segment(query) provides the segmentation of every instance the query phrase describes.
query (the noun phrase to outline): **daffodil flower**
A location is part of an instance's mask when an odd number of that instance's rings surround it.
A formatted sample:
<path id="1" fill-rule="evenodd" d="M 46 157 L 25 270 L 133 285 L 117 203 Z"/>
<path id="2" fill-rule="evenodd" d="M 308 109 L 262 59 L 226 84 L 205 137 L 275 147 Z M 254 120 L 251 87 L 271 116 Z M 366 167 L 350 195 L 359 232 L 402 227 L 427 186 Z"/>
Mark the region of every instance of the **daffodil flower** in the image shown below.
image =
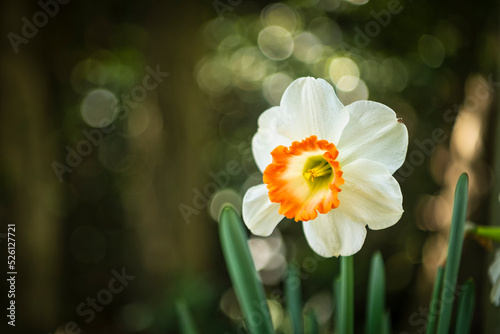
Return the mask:
<path id="1" fill-rule="evenodd" d="M 309 244 L 314 251 L 324 257 L 353 255 L 362 247 L 366 234 L 366 224 L 371 229 L 378 230 L 393 226 L 403 214 L 401 189 L 392 175 L 403 163 L 407 152 L 408 136 L 406 126 L 397 120 L 395 112 L 385 105 L 370 101 L 359 101 L 346 106 L 340 102 L 331 85 L 324 80 L 307 77 L 295 80 L 285 91 L 279 107 L 272 107 L 261 114 L 258 121 L 258 132 L 253 136 L 252 146 L 254 158 L 263 175 L 263 184 L 250 188 L 243 198 L 243 219 L 252 233 L 262 236 L 269 236 L 283 217 L 303 222 L 303 229 Z"/>

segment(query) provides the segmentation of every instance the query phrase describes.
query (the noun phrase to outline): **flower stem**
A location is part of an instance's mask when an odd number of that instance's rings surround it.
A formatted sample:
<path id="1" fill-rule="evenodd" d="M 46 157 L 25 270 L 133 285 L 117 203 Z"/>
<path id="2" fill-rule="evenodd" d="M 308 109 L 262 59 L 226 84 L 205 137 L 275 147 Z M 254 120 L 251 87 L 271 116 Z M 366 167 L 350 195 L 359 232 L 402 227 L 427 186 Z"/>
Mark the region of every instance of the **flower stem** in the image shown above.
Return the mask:
<path id="1" fill-rule="evenodd" d="M 354 334 L 354 301 L 353 258 L 352 256 L 342 257 L 340 258 L 341 266 L 340 298 L 340 309 L 338 309 L 339 320 L 338 318 L 339 326 L 339 334 Z"/>

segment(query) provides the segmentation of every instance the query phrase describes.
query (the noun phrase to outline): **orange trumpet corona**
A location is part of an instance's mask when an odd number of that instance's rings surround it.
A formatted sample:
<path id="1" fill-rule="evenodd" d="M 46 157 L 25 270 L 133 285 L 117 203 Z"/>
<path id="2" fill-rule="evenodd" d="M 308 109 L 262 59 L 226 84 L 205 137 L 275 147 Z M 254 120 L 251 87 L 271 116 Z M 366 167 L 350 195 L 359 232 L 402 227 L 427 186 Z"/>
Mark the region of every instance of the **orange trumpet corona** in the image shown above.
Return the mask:
<path id="1" fill-rule="evenodd" d="M 301 141 L 293 141 L 290 147 L 280 146 L 276 147 L 271 153 L 273 160 L 267 167 L 264 172 L 263 180 L 269 191 L 269 198 L 272 202 L 280 204 L 279 213 L 296 221 L 308 221 L 316 218 L 318 213 L 325 214 L 339 206 L 338 194 L 344 181 L 339 163 L 336 159 L 339 153 L 335 145 L 325 140 L 319 140 L 313 135 Z"/>

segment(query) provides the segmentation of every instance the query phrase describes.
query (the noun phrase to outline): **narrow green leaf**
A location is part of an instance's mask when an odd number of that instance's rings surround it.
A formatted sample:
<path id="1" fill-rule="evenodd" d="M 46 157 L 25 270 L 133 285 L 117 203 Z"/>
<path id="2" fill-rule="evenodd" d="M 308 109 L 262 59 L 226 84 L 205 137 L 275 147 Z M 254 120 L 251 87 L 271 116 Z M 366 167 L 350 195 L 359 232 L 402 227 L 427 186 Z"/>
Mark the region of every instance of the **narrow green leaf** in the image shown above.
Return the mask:
<path id="1" fill-rule="evenodd" d="M 457 315 L 456 330 L 456 334 L 468 334 L 471 327 L 471 323 L 473 315 L 475 299 L 475 288 L 473 280 L 469 279 L 465 284 L 461 292 L 458 300 Z"/>
<path id="2" fill-rule="evenodd" d="M 441 312 L 438 323 L 438 334 L 447 334 L 449 331 L 454 298 L 449 297 L 454 296 L 463 243 L 464 228 L 466 217 L 468 201 L 468 178 L 467 174 L 463 173 L 458 180 L 455 193 L 453 212 L 449 241 L 447 261 L 444 271 L 444 278 L 441 296 Z"/>
<path id="3" fill-rule="evenodd" d="M 384 316 L 383 322 L 382 325 L 382 333 L 385 334 L 390 334 L 392 333 L 391 316 L 389 311 L 387 311 Z"/>
<path id="4" fill-rule="evenodd" d="M 380 334 L 382 331 L 382 326 L 385 319 L 384 309 L 385 311 L 385 273 L 383 259 L 381 253 L 377 251 L 372 257 L 370 269 L 368 291 L 367 310 L 366 333 L 369 334 Z"/>
<path id="5" fill-rule="evenodd" d="M 292 325 L 292 332 L 295 334 L 304 334 L 304 328 L 302 311 L 301 290 L 301 284 L 299 274 L 299 269 L 296 265 L 292 264 L 289 268 L 287 277 L 285 283 L 285 289 L 286 303 L 290 317 Z"/>
<path id="6" fill-rule="evenodd" d="M 345 257 L 341 256 L 340 260 L 341 264 L 340 296 L 340 305 L 338 310 L 339 320 L 339 334 L 354 334 L 354 288 L 353 257 L 349 256 Z"/>
<path id="7" fill-rule="evenodd" d="M 306 321 L 306 333 L 309 334 L 319 334 L 319 327 L 316 316 L 313 310 L 312 309 L 305 313 Z"/>
<path id="8" fill-rule="evenodd" d="M 197 329 L 193 319 L 186 302 L 183 300 L 176 300 L 176 307 L 177 317 L 179 322 L 180 332 L 183 334 L 198 334 L 199 332 Z"/>
<path id="9" fill-rule="evenodd" d="M 274 333 L 274 331 L 263 287 L 259 279 L 248 247 L 247 238 L 241 219 L 236 211 L 232 207 L 228 205 L 221 210 L 219 225 L 220 240 L 227 268 L 241 308 L 248 329 L 250 333 L 261 334 Z"/>
<path id="10" fill-rule="evenodd" d="M 432 297 L 430 303 L 430 307 L 429 305 L 430 312 L 428 320 L 426 334 L 431 334 L 435 333 L 438 316 L 438 314 L 440 311 L 440 300 L 443 282 L 444 271 L 444 267 L 439 267 L 437 271 L 437 275 L 435 281 L 433 289 Z"/>

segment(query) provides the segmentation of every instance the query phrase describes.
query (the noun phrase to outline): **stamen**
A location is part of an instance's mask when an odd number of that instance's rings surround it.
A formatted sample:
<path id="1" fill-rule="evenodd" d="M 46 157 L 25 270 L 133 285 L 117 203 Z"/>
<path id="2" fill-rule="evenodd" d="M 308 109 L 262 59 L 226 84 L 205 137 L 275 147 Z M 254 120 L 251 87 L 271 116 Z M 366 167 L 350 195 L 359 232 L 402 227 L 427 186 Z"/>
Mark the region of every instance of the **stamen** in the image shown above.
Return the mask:
<path id="1" fill-rule="evenodd" d="M 314 177 L 319 177 L 327 175 L 331 175 L 332 171 L 332 168 L 330 164 L 325 160 L 322 161 L 322 162 L 315 167 L 310 169 L 307 171 L 303 173 L 303 174 L 307 181 L 314 182 Z"/>

